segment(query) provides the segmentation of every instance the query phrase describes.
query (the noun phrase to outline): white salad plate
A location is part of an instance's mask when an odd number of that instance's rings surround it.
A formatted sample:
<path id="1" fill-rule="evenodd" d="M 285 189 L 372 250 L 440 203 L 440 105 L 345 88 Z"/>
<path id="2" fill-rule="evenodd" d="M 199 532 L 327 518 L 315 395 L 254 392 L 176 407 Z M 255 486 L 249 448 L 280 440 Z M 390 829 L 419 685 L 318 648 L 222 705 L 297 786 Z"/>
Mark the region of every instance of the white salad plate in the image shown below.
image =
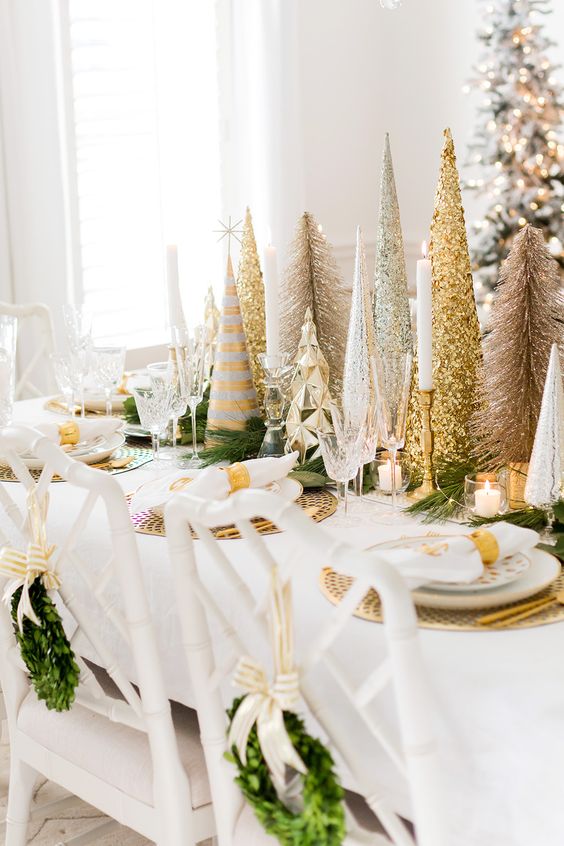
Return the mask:
<path id="1" fill-rule="evenodd" d="M 89 444 L 81 444 L 77 450 L 70 450 L 66 453 L 69 457 L 86 464 L 92 464 L 104 461 L 116 450 L 120 448 L 125 442 L 125 437 L 121 431 L 105 436 L 100 436 L 96 438 Z M 29 469 L 41 469 L 44 465 L 43 461 L 32 455 L 21 455 L 22 460 Z"/>
<path id="2" fill-rule="evenodd" d="M 470 593 L 446 593 L 442 591 L 434 591 L 429 588 L 416 590 L 412 594 L 415 603 L 422 606 L 448 609 L 471 610 L 490 608 L 526 599 L 538 593 L 547 587 L 560 575 L 561 567 L 559 560 L 543 550 L 534 549 L 527 553 L 530 560 L 530 566 L 518 579 L 487 591 Z"/>

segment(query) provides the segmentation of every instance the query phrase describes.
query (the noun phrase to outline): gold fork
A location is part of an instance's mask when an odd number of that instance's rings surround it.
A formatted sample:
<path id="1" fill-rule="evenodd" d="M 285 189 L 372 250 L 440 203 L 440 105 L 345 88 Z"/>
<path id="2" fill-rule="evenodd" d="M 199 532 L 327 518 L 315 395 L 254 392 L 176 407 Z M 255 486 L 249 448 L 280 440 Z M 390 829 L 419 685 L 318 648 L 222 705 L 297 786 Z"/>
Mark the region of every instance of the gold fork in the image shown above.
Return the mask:
<path id="1" fill-rule="evenodd" d="M 502 628 L 535 615 L 540 611 L 554 604 L 560 604 L 564 605 L 564 591 L 559 591 L 555 594 L 550 596 L 520 604 L 511 608 L 489 614 L 477 618 L 477 623 L 481 625 L 486 625 L 490 628 Z"/>

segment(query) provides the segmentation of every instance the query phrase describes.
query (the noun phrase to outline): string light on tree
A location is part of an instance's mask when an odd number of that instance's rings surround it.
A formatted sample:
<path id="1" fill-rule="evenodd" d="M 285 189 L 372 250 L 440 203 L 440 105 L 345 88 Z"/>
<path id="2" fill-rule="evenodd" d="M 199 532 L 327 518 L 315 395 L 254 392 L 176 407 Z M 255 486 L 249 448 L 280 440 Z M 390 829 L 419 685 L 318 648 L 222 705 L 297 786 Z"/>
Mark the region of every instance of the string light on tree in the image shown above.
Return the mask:
<path id="1" fill-rule="evenodd" d="M 544 31 L 544 21 L 552 10 L 550 0 L 490 0 L 483 8 L 485 25 L 478 34 L 485 50 L 470 86 L 483 92 L 479 113 L 482 119 L 470 149 L 470 163 L 481 168 L 483 179 L 469 178 L 465 187 L 488 198 L 489 204 L 483 220 L 475 223 L 472 256 L 474 269 L 486 292 L 493 288 L 502 262 L 507 256 L 514 237 L 528 222 L 541 229 L 551 253 L 564 270 L 564 219 L 562 215 L 564 192 L 564 145 L 559 134 L 564 115 L 564 91 L 557 81 L 547 51 L 553 44 Z"/>

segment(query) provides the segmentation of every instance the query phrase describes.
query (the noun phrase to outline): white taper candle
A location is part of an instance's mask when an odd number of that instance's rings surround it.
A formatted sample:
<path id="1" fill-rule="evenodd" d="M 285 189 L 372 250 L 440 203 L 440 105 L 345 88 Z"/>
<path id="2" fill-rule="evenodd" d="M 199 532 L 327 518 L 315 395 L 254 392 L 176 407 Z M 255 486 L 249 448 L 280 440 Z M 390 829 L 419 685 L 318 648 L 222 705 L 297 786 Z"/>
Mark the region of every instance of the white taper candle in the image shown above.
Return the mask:
<path id="1" fill-rule="evenodd" d="M 432 271 L 431 262 L 426 256 L 426 245 L 424 241 L 423 246 L 424 258 L 417 261 L 416 285 L 417 289 L 417 333 L 418 355 L 419 390 L 433 390 L 432 337 Z"/>
<path id="2" fill-rule="evenodd" d="M 266 349 L 267 355 L 279 355 L 280 332 L 279 315 L 279 286 L 276 251 L 275 247 L 269 244 L 266 248 L 264 254 L 264 274 L 265 296 L 266 330 Z"/>
<path id="3" fill-rule="evenodd" d="M 176 245 L 171 244 L 166 246 L 166 273 L 168 308 L 168 319 L 170 327 L 176 326 L 185 327 L 186 323 L 183 310 L 179 284 L 178 253 L 178 249 Z"/>

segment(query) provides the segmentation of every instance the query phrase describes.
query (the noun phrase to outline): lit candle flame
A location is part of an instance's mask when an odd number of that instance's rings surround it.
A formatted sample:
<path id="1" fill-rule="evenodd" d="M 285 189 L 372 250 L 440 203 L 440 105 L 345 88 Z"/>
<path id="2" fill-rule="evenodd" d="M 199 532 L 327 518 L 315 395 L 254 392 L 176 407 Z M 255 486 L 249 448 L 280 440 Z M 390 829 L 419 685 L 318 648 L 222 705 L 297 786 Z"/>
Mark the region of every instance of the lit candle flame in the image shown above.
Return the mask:
<path id="1" fill-rule="evenodd" d="M 422 243 L 422 254 L 424 259 L 428 258 L 427 257 L 427 242 L 424 240 Z"/>
<path id="2" fill-rule="evenodd" d="M 485 490 L 486 494 L 490 493 L 490 481 L 488 480 L 486 480 L 485 485 Z"/>

